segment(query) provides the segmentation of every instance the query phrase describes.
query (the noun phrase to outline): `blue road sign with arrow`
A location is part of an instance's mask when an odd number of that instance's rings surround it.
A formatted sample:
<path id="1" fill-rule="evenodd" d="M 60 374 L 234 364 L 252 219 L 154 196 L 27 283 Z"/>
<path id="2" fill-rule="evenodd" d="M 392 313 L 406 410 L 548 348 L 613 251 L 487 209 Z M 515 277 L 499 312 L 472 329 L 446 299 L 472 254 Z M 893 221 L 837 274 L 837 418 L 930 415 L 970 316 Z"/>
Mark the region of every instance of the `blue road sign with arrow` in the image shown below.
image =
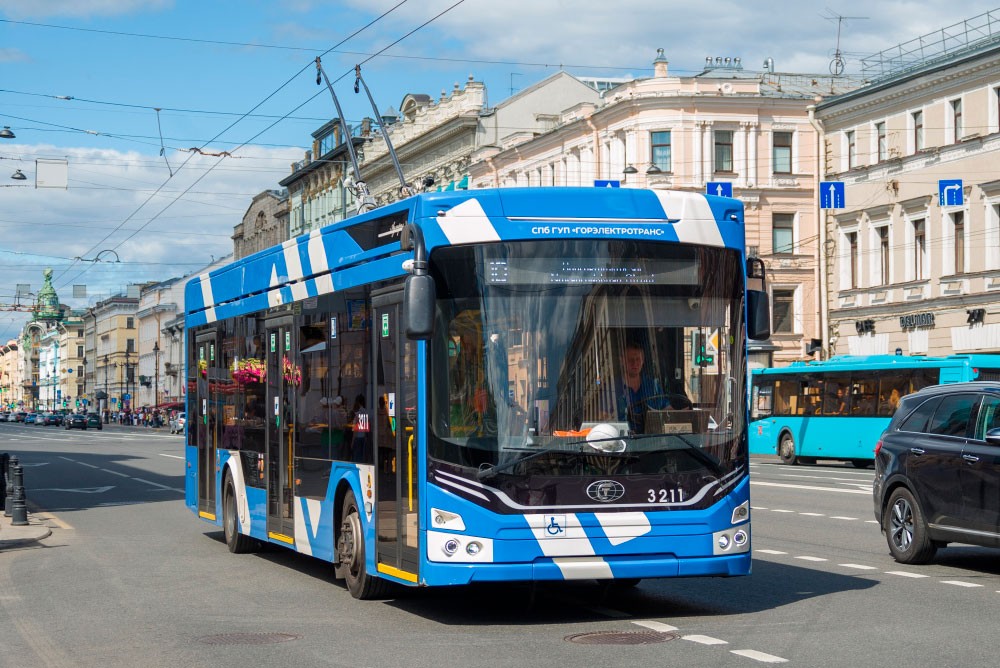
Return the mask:
<path id="1" fill-rule="evenodd" d="M 616 188 L 620 187 L 620 180 L 594 180 L 594 186 L 600 188 Z"/>
<path id="2" fill-rule="evenodd" d="M 733 184 L 730 182 L 706 182 L 706 194 L 727 197 L 733 197 Z"/>
<path id="3" fill-rule="evenodd" d="M 845 207 L 845 184 L 842 182 L 820 182 L 820 209 L 840 209 Z"/>
<path id="4" fill-rule="evenodd" d="M 963 181 L 960 179 L 950 179 L 946 180 L 939 180 L 939 206 L 961 206 L 964 204 L 963 195 Z"/>

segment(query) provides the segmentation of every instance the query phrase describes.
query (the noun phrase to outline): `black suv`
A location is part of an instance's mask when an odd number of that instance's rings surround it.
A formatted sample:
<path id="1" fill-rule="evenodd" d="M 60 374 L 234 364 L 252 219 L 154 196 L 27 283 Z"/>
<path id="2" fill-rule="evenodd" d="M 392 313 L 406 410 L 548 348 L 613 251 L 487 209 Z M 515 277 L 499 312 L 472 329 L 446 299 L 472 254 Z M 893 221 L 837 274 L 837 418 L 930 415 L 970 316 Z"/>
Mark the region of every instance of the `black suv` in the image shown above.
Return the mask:
<path id="1" fill-rule="evenodd" d="M 874 510 L 892 555 L 898 562 L 912 564 L 930 562 L 938 548 L 953 542 L 1000 548 L 1000 382 L 968 382 L 927 387 L 902 399 L 875 450 Z"/>

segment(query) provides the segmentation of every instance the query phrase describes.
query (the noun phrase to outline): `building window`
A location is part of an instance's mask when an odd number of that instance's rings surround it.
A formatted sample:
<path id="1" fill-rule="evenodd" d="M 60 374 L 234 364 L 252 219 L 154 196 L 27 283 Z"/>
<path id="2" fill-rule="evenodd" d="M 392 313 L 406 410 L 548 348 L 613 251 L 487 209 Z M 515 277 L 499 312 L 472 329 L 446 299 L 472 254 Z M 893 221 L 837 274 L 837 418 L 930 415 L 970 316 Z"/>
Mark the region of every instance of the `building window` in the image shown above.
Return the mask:
<path id="1" fill-rule="evenodd" d="M 914 280 L 923 280 L 925 272 L 925 261 L 926 239 L 925 223 L 924 219 L 918 219 L 913 221 L 914 243 L 914 257 Z"/>
<path id="2" fill-rule="evenodd" d="M 714 131 L 715 159 L 714 172 L 733 172 L 733 131 Z"/>
<path id="3" fill-rule="evenodd" d="M 129 317 L 126 320 L 126 329 L 133 329 L 135 328 L 134 319 L 135 318 Z"/>
<path id="4" fill-rule="evenodd" d="M 794 333 L 794 289 L 781 289 L 775 288 L 772 293 L 773 299 L 773 316 L 774 332 L 783 334 Z"/>
<path id="5" fill-rule="evenodd" d="M 877 144 L 876 148 L 877 152 L 877 161 L 880 162 L 887 159 L 887 146 L 886 123 L 883 121 L 875 124 L 875 131 Z"/>
<path id="6" fill-rule="evenodd" d="M 959 211 L 952 214 L 954 237 L 954 274 L 960 274 L 965 272 L 964 259 L 965 228 L 964 217 L 964 212 Z"/>
<path id="7" fill-rule="evenodd" d="M 880 265 L 880 271 L 881 285 L 890 285 L 890 269 L 889 226 L 883 226 L 876 229 L 879 239 Z"/>
<path id="8" fill-rule="evenodd" d="M 78 366 L 77 369 L 77 373 L 79 378 L 83 378 L 85 373 L 85 368 L 82 366 Z"/>
<path id="9" fill-rule="evenodd" d="M 772 237 L 773 253 L 778 254 L 790 254 L 795 252 L 794 243 L 794 214 L 788 213 L 772 213 Z"/>
<path id="10" fill-rule="evenodd" d="M 853 289 L 858 287 L 858 236 L 857 232 L 851 232 L 846 235 L 848 244 L 849 258 L 848 256 L 849 268 L 849 288 Z"/>
<path id="11" fill-rule="evenodd" d="M 951 117 L 953 134 L 952 137 L 952 143 L 958 143 L 963 135 L 964 135 L 962 115 L 962 99 L 955 99 L 950 102 Z"/>
<path id="12" fill-rule="evenodd" d="M 857 166 L 856 135 L 854 131 L 846 131 L 847 151 L 847 165 L 848 169 L 852 169 Z"/>
<path id="13" fill-rule="evenodd" d="M 922 111 L 917 111 L 912 114 L 913 124 L 913 133 L 914 151 L 917 152 L 924 149 L 924 136 L 923 113 Z"/>
<path id="14" fill-rule="evenodd" d="M 773 132 L 773 170 L 775 174 L 790 174 L 792 171 L 792 150 L 793 132 Z"/>
<path id="15" fill-rule="evenodd" d="M 135 353 L 135 339 L 126 339 L 126 353 Z"/>
<path id="16" fill-rule="evenodd" d="M 77 346 L 77 350 L 76 357 L 80 358 L 84 357 L 84 348 L 82 345 L 78 345 L 80 346 Z"/>
<path id="17" fill-rule="evenodd" d="M 78 329 L 77 332 L 77 338 L 83 338 L 84 336 L 84 330 L 82 329 Z"/>
<path id="18" fill-rule="evenodd" d="M 659 131 L 657 132 L 651 132 L 651 163 L 663 172 L 668 172 L 672 170 L 671 157 L 671 131 Z"/>
<path id="19" fill-rule="evenodd" d="M 987 211 L 986 259 L 986 269 L 1000 269 L 1000 204 L 991 204 Z"/>

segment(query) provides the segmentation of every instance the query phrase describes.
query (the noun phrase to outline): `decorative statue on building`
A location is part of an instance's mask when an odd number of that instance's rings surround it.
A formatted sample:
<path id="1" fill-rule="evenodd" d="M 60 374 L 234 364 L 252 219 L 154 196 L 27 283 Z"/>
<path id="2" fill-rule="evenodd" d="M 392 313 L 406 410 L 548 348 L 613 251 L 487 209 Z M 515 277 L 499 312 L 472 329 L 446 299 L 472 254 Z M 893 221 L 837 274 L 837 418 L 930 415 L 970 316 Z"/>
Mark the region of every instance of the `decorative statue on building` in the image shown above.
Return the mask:
<path id="1" fill-rule="evenodd" d="M 35 320 L 59 320 L 62 316 L 62 310 L 60 306 L 59 299 L 52 284 L 52 278 L 53 270 L 50 268 L 46 268 L 43 273 L 44 280 L 43 285 L 38 294 L 35 315 Z"/>

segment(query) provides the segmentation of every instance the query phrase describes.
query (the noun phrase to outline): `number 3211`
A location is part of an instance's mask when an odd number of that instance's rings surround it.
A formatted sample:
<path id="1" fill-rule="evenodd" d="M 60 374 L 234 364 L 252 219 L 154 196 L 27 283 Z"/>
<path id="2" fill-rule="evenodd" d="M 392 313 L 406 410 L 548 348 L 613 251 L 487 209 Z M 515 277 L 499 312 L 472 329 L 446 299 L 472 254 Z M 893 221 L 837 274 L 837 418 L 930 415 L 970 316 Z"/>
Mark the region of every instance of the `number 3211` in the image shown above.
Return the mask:
<path id="1" fill-rule="evenodd" d="M 649 489 L 647 499 L 649 503 L 678 503 L 684 501 L 684 493 L 682 488 L 675 488 L 673 489 Z"/>

